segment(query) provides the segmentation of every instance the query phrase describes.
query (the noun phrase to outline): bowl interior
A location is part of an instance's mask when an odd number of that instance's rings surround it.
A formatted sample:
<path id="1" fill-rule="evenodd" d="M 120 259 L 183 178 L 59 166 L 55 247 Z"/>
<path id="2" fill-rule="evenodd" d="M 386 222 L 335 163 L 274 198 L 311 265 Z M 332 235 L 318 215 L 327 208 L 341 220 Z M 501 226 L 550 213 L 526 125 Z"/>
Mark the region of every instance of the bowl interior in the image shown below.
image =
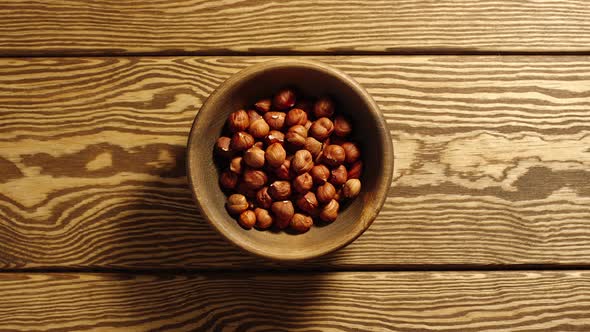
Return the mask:
<path id="1" fill-rule="evenodd" d="M 351 242 L 363 232 L 372 222 L 382 205 L 391 181 L 392 165 L 392 146 L 385 124 L 374 102 L 360 86 L 346 75 L 320 63 L 299 61 L 274 61 L 253 66 L 233 76 L 216 90 L 202 107 L 193 125 L 188 148 L 189 179 L 195 196 L 204 216 L 224 236 L 239 247 L 259 255 L 280 260 L 289 260 L 315 257 L 337 249 Z M 342 211 L 334 223 L 319 227 L 315 225 L 308 233 L 295 235 L 284 232 L 245 230 L 225 211 L 226 197 L 218 185 L 218 169 L 214 163 L 212 151 L 216 140 L 220 135 L 225 122 L 231 112 L 247 107 L 259 99 L 269 96 L 283 86 L 290 86 L 307 96 L 329 95 L 335 100 L 338 112 L 348 115 L 353 121 L 354 139 L 361 147 L 363 164 L 362 193 Z"/>

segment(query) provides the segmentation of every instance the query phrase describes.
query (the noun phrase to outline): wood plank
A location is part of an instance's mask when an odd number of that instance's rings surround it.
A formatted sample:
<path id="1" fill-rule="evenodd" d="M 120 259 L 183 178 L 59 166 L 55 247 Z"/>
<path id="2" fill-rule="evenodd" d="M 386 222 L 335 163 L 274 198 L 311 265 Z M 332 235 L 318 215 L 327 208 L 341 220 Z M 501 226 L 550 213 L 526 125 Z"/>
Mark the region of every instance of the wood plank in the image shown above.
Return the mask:
<path id="1" fill-rule="evenodd" d="M 0 289 L 4 297 L 0 304 L 0 323 L 3 331 L 76 331 L 83 330 L 128 331 L 163 330 L 186 331 L 320 331 L 587 331 L 590 327 L 590 273 L 574 272 L 417 272 L 410 273 L 370 272 L 307 274 L 218 275 L 187 275 L 67 274 L 0 274 Z"/>
<path id="2" fill-rule="evenodd" d="M 375 98 L 386 116 L 396 151 L 394 182 L 385 205 L 371 229 L 346 249 L 303 266 L 341 269 L 447 265 L 561 264 L 586 265 L 590 260 L 590 63 L 587 57 L 324 57 L 316 58 L 352 74 Z M 18 268 L 252 268 L 264 263 L 233 248 L 216 235 L 199 216 L 187 187 L 184 164 L 186 138 L 191 123 L 204 98 L 229 75 L 248 65 L 268 58 L 232 57 L 157 58 L 53 58 L 0 60 L 0 263 L 3 269 Z"/>
<path id="3" fill-rule="evenodd" d="M 231 52 L 272 53 L 302 52 L 337 53 L 367 52 L 374 53 L 420 53 L 527 52 L 590 52 L 590 8 L 584 0 L 530 0 L 522 1 L 500 0 L 483 0 L 476 3 L 466 0 L 421 1 L 415 0 L 393 1 L 352 0 L 308 1 L 303 0 L 271 1 L 266 0 L 248 1 L 225 0 L 219 1 L 171 1 L 149 0 L 140 2 L 97 0 L 38 0 L 34 1 L 4 0 L 0 5 L 0 16 L 3 20 L 0 30 L 0 55 L 98 54 L 157 53 L 178 54 L 192 52 L 215 54 Z"/>

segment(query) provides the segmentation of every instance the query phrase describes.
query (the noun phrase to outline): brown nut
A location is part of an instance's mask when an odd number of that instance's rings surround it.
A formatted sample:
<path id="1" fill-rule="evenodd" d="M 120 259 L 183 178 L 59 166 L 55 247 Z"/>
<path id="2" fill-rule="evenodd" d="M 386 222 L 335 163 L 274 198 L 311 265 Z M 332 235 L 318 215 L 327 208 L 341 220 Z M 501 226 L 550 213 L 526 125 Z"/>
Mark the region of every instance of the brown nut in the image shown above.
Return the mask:
<path id="1" fill-rule="evenodd" d="M 304 233 L 308 231 L 311 227 L 313 225 L 313 221 L 311 217 L 304 215 L 305 214 L 296 213 L 292 218 L 290 221 L 290 227 L 294 230 L 300 233 Z"/>
<path id="2" fill-rule="evenodd" d="M 313 186 L 313 180 L 310 174 L 308 173 L 304 173 L 299 175 L 293 180 L 293 187 L 296 192 L 301 193 L 305 193 L 309 191 Z"/>
<path id="3" fill-rule="evenodd" d="M 235 157 L 231 160 L 230 165 L 230 171 L 231 171 L 237 174 L 241 174 L 243 169 L 243 158 L 241 157 Z"/>
<path id="4" fill-rule="evenodd" d="M 360 160 L 352 164 L 348 170 L 348 179 L 356 179 L 360 178 L 362 171 L 363 164 Z"/>
<path id="5" fill-rule="evenodd" d="M 287 200 L 283 200 L 285 201 L 274 202 L 271 207 L 271 211 L 272 211 L 275 217 L 276 224 L 279 229 L 283 229 L 288 226 L 290 221 L 294 214 L 294 208 L 291 201 Z"/>
<path id="6" fill-rule="evenodd" d="M 263 171 L 254 169 L 246 169 L 243 174 L 242 180 L 246 188 L 256 190 L 262 188 L 266 184 L 267 180 L 267 176 Z"/>
<path id="7" fill-rule="evenodd" d="M 330 170 L 324 165 L 319 164 L 321 165 L 316 165 L 311 169 L 310 173 L 315 184 L 321 185 L 322 184 L 326 182 L 330 176 Z"/>
<path id="8" fill-rule="evenodd" d="M 342 188 L 342 193 L 345 198 L 352 198 L 356 197 L 360 193 L 361 187 L 361 183 L 359 179 L 351 179 L 347 181 L 346 182 Z"/>
<path id="9" fill-rule="evenodd" d="M 323 204 L 328 202 L 334 198 L 336 191 L 335 187 L 329 182 L 325 182 L 324 184 L 318 187 L 316 192 L 316 196 L 319 202 Z"/>
<path id="10" fill-rule="evenodd" d="M 264 187 L 257 191 L 256 196 L 256 202 L 258 206 L 263 208 L 266 209 L 270 209 L 271 206 L 273 202 L 272 198 L 268 192 L 269 187 Z"/>
<path id="11" fill-rule="evenodd" d="M 262 138 L 268 135 L 269 131 L 270 131 L 270 127 L 263 118 L 262 118 L 252 121 L 248 129 L 248 131 L 253 137 L 258 138 Z"/>
<path id="12" fill-rule="evenodd" d="M 338 216 L 339 204 L 336 200 L 332 199 L 321 209 L 320 214 L 320 219 L 326 222 L 330 222 L 330 223 L 336 220 L 337 216 Z"/>
<path id="13" fill-rule="evenodd" d="M 276 200 L 285 200 L 289 198 L 291 194 L 291 184 L 287 181 L 274 181 L 269 187 L 268 192 L 273 199 Z"/>
<path id="14" fill-rule="evenodd" d="M 319 99 L 318 99 L 314 105 L 314 111 L 313 109 L 314 114 L 317 118 L 326 117 L 330 117 L 333 115 L 334 111 L 334 104 L 332 100 L 328 97 L 323 97 Z"/>
<path id="15" fill-rule="evenodd" d="M 228 119 L 228 125 L 230 130 L 235 133 L 237 132 L 244 131 L 248 128 L 249 124 L 249 118 L 247 112 L 243 110 L 240 110 L 235 112 L 231 113 Z"/>
<path id="16" fill-rule="evenodd" d="M 347 182 L 347 171 L 344 165 L 341 165 L 336 168 L 332 169 L 331 173 L 330 182 L 335 186 L 340 186 Z"/>
<path id="17" fill-rule="evenodd" d="M 271 99 L 267 99 L 262 99 L 255 103 L 255 108 L 260 112 L 265 113 L 269 111 L 271 106 Z"/>
<path id="18" fill-rule="evenodd" d="M 321 152 L 323 145 L 323 144 L 316 139 L 312 137 L 306 137 L 304 145 L 304 149 L 309 150 L 312 155 L 315 158 Z"/>
<path id="19" fill-rule="evenodd" d="M 222 136 L 217 139 L 215 147 L 215 153 L 219 156 L 224 158 L 228 158 L 232 156 L 233 152 L 230 147 L 231 145 L 231 138 Z"/>
<path id="20" fill-rule="evenodd" d="M 334 167 L 339 165 L 344 162 L 345 158 L 345 151 L 341 146 L 332 144 L 325 147 L 323 151 L 323 162 L 328 165 Z"/>
<path id="21" fill-rule="evenodd" d="M 259 229 L 268 229 L 273 223 L 273 218 L 267 209 L 260 208 L 256 208 L 254 211 L 256 218 L 256 224 L 255 226 Z"/>
<path id="22" fill-rule="evenodd" d="M 262 119 L 262 117 L 259 113 L 254 110 L 248 110 L 247 113 L 249 118 L 250 126 L 253 124 L 251 123 L 259 119 Z"/>
<path id="23" fill-rule="evenodd" d="M 250 148 L 244 153 L 243 159 L 246 165 L 247 165 L 253 168 L 260 168 L 264 166 L 265 160 L 265 151 L 260 148 L 256 146 L 254 146 Z"/>
<path id="24" fill-rule="evenodd" d="M 228 190 L 236 188 L 238 181 L 239 176 L 235 173 L 228 170 L 222 172 L 219 179 L 221 187 Z"/>
<path id="25" fill-rule="evenodd" d="M 263 118 L 267 123 L 270 127 L 271 129 L 275 130 L 279 130 L 283 128 L 285 121 L 286 114 L 283 112 L 275 112 L 271 111 L 264 114 Z"/>
<path id="26" fill-rule="evenodd" d="M 300 125 L 296 125 L 290 128 L 285 136 L 285 140 L 290 144 L 295 147 L 302 147 L 305 145 L 305 141 L 307 137 L 307 130 L 304 126 Z"/>
<path id="27" fill-rule="evenodd" d="M 310 131 L 310 135 L 320 141 L 323 141 L 329 137 L 332 133 L 334 129 L 334 126 L 331 120 L 326 117 L 323 117 L 315 121 L 314 121 L 309 130 Z"/>
<path id="28" fill-rule="evenodd" d="M 281 110 L 282 110 L 293 107 L 295 103 L 296 99 L 296 97 L 294 91 L 286 88 L 281 90 L 274 96 L 273 100 L 273 104 L 276 109 Z"/>
<path id="29" fill-rule="evenodd" d="M 238 132 L 233 135 L 231 140 L 230 149 L 236 151 L 243 151 L 248 149 L 254 145 L 255 141 L 253 137 L 249 134 L 245 132 L 241 131 L 242 132 Z"/>
<path id="30" fill-rule="evenodd" d="M 289 159 L 285 159 L 285 160 L 282 165 L 277 168 L 276 168 L 274 172 L 277 178 L 283 180 L 289 180 L 290 178 L 290 168 L 291 162 Z"/>
<path id="31" fill-rule="evenodd" d="M 280 167 L 284 162 L 286 158 L 286 152 L 282 145 L 279 143 L 273 143 L 266 149 L 265 156 L 266 161 L 270 167 Z"/>
<path id="32" fill-rule="evenodd" d="M 292 170 L 297 174 L 301 174 L 310 171 L 314 165 L 312 156 L 310 152 L 306 150 L 298 150 L 295 154 L 292 160 L 291 165 Z"/>
<path id="33" fill-rule="evenodd" d="M 346 118 L 342 116 L 336 116 L 334 120 L 334 131 L 335 135 L 342 137 L 346 137 L 350 134 L 352 130 L 352 126 L 349 120 Z"/>
<path id="34" fill-rule="evenodd" d="M 350 142 L 346 142 L 341 145 L 344 150 L 345 154 L 345 161 L 350 164 L 354 163 L 360 159 L 360 149 L 359 149 L 357 144 Z"/>
<path id="35" fill-rule="evenodd" d="M 308 122 L 307 114 L 306 112 L 302 110 L 297 108 L 293 108 L 287 113 L 285 121 L 286 125 L 289 127 L 297 125 L 304 125 Z"/>
<path id="36" fill-rule="evenodd" d="M 246 210 L 241 213 L 239 217 L 239 223 L 243 228 L 247 229 L 251 229 L 256 223 L 256 216 L 253 210 Z"/>
<path id="37" fill-rule="evenodd" d="M 265 142 L 268 147 L 272 144 L 277 143 L 283 144 L 284 142 L 284 135 L 281 131 L 275 130 L 271 130 L 265 138 Z"/>
<path id="38" fill-rule="evenodd" d="M 229 213 L 233 215 L 237 215 L 248 209 L 249 205 L 249 204 L 245 196 L 241 194 L 234 194 L 229 196 L 227 200 L 226 207 Z"/>
<path id="39" fill-rule="evenodd" d="M 304 195 L 300 196 L 297 200 L 296 203 L 299 209 L 311 215 L 317 215 L 319 203 L 318 202 L 316 196 L 313 192 L 309 191 Z"/>

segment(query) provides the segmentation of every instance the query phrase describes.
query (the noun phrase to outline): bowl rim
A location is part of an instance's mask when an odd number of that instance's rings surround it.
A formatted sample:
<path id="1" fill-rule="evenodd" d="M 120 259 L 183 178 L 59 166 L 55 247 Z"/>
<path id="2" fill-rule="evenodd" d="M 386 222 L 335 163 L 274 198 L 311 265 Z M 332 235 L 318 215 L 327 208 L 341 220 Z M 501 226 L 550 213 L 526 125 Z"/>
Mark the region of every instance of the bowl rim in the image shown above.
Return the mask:
<path id="1" fill-rule="evenodd" d="M 233 74 L 218 86 L 207 98 L 200 108 L 192 123 L 187 143 L 187 154 L 186 163 L 188 183 L 194 200 L 200 213 L 209 225 L 229 243 L 245 252 L 274 261 L 294 262 L 312 259 L 334 252 L 350 244 L 363 234 L 373 223 L 384 204 L 393 178 L 394 162 L 394 146 L 385 119 L 377 104 L 368 92 L 350 76 L 342 71 L 322 62 L 306 59 L 274 59 L 251 65 Z M 384 128 L 385 142 L 382 165 L 383 169 L 383 177 L 376 190 L 385 194 L 377 195 L 379 201 L 362 227 L 355 232 L 351 232 L 345 240 L 334 245 L 307 255 L 284 255 L 280 253 L 270 253 L 251 246 L 245 243 L 238 243 L 209 217 L 209 207 L 201 203 L 197 193 L 197 186 L 193 180 L 193 176 L 198 172 L 192 162 L 195 151 L 191 149 L 197 136 L 196 128 L 200 117 L 204 114 L 203 110 L 209 109 L 211 105 L 241 81 L 249 79 L 262 71 L 287 67 L 296 67 L 316 70 L 335 77 L 343 82 L 363 98 L 368 105 L 367 111 L 371 113 L 373 117 L 380 127 Z"/>

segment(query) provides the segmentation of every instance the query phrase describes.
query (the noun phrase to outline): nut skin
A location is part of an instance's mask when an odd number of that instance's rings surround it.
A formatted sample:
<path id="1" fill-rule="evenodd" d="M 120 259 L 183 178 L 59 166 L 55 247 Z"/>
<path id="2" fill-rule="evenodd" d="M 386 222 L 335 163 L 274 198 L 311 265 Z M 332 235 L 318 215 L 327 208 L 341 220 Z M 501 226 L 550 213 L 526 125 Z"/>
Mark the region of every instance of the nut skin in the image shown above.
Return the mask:
<path id="1" fill-rule="evenodd" d="M 291 229 L 292 229 L 299 233 L 304 233 L 308 231 L 310 231 L 309 230 L 313 224 L 313 222 L 312 218 L 306 215 L 299 213 L 295 213 L 290 221 L 290 225 Z"/>
<path id="2" fill-rule="evenodd" d="M 317 200 L 316 195 L 312 192 L 310 191 L 305 194 L 300 196 L 299 197 L 296 202 L 298 208 L 303 211 L 313 216 L 317 216 L 318 212 L 318 208 L 319 204 Z"/>
<path id="3" fill-rule="evenodd" d="M 316 192 L 316 196 L 319 202 L 323 204 L 327 203 L 328 202 L 333 199 L 336 193 L 336 190 L 334 186 L 329 182 L 325 182 L 325 183 L 317 188 Z"/>
<path id="4" fill-rule="evenodd" d="M 238 183 L 239 176 L 235 173 L 228 170 L 227 170 L 223 172 L 222 172 L 219 179 L 221 187 L 226 190 L 230 190 L 235 189 Z"/>
<path id="5" fill-rule="evenodd" d="M 342 188 L 342 195 L 346 198 L 350 199 L 356 197 L 360 193 L 361 187 L 361 183 L 359 179 L 351 179 L 347 181 L 346 182 Z"/>
<path id="6" fill-rule="evenodd" d="M 265 98 L 267 99 L 262 99 L 255 103 L 255 108 L 260 112 L 265 113 L 269 111 L 271 107 L 271 104 L 272 102 L 270 98 Z"/>
<path id="7" fill-rule="evenodd" d="M 269 166 L 274 167 L 280 167 L 284 162 L 286 158 L 286 151 L 280 143 L 273 143 L 266 149 L 265 156 L 266 161 Z"/>
<path id="8" fill-rule="evenodd" d="M 264 187 L 257 191 L 256 196 L 256 202 L 259 207 L 266 209 L 270 209 L 273 202 L 272 198 L 268 192 L 269 188 L 270 187 Z"/>
<path id="9" fill-rule="evenodd" d="M 247 113 L 249 118 L 250 126 L 248 127 L 252 126 L 252 122 L 256 121 L 254 120 L 262 119 L 262 116 L 257 112 L 254 110 L 248 110 Z"/>
<path id="10" fill-rule="evenodd" d="M 339 205 L 339 204 L 336 200 L 332 199 L 322 208 L 319 215 L 321 220 L 325 221 L 330 223 L 335 221 L 338 215 Z"/>
<path id="11" fill-rule="evenodd" d="M 248 133 L 241 131 L 236 133 L 232 136 L 230 147 L 231 150 L 238 151 L 243 151 L 248 149 L 254 145 L 255 141 L 253 137 Z"/>
<path id="12" fill-rule="evenodd" d="M 250 210 L 246 210 L 241 213 L 239 217 L 239 223 L 243 228 L 247 229 L 251 229 L 256 223 L 256 216 L 254 211 Z"/>
<path id="13" fill-rule="evenodd" d="M 231 138 L 223 136 L 217 139 L 215 147 L 215 152 L 219 157 L 226 158 L 230 158 L 233 154 L 234 151 L 231 150 Z"/>
<path id="14" fill-rule="evenodd" d="M 330 182 L 335 186 L 340 186 L 347 182 L 347 171 L 345 165 L 341 165 L 337 167 L 333 169 L 332 169 L 331 173 Z"/>
<path id="15" fill-rule="evenodd" d="M 265 142 L 267 146 L 269 146 L 275 143 L 278 143 L 283 144 L 284 142 L 285 136 L 281 131 L 275 130 L 271 130 L 265 138 Z"/>
<path id="16" fill-rule="evenodd" d="M 351 165 L 348 170 L 348 179 L 356 179 L 360 178 L 362 171 L 363 165 L 362 161 L 359 160 Z"/>
<path id="17" fill-rule="evenodd" d="M 295 191 L 302 194 L 307 192 L 312 189 L 313 185 L 313 180 L 310 174 L 308 173 L 304 173 L 299 175 L 293 180 L 293 187 Z"/>
<path id="18" fill-rule="evenodd" d="M 345 152 L 345 162 L 349 164 L 350 164 L 354 163 L 360 159 L 360 149 L 359 149 L 357 144 L 350 142 L 346 142 L 341 145 Z"/>
<path id="19" fill-rule="evenodd" d="M 313 162 L 313 158 L 310 152 L 306 150 L 298 150 L 294 155 L 291 164 L 291 170 L 297 174 L 301 174 L 309 171 L 313 168 L 314 164 Z"/>
<path id="20" fill-rule="evenodd" d="M 323 162 L 329 166 L 335 167 L 343 163 L 345 159 L 345 152 L 343 148 L 338 145 L 332 144 L 325 147 L 323 151 Z"/>
<path id="21" fill-rule="evenodd" d="M 312 137 L 307 137 L 305 140 L 304 146 L 303 147 L 311 153 L 314 158 L 318 156 L 322 149 L 323 145 L 321 142 L 316 139 Z"/>
<path id="22" fill-rule="evenodd" d="M 261 229 L 267 229 L 271 227 L 273 223 L 273 218 L 267 209 L 260 208 L 256 208 L 254 211 L 256 218 L 256 225 L 255 223 L 256 228 Z"/>
<path id="23" fill-rule="evenodd" d="M 315 121 L 314 121 L 309 130 L 310 131 L 310 135 L 320 141 L 323 141 L 329 137 L 332 133 L 334 129 L 333 123 L 330 119 L 326 117 L 322 117 Z"/>
<path id="24" fill-rule="evenodd" d="M 247 165 L 252 168 L 260 168 L 264 166 L 265 162 L 265 151 L 256 146 L 254 146 L 250 148 L 244 153 L 243 159 L 246 165 Z"/>
<path id="25" fill-rule="evenodd" d="M 287 113 L 285 121 L 286 125 L 289 127 L 297 125 L 304 125 L 306 124 L 308 120 L 307 113 L 301 109 L 295 108 L 293 108 Z"/>
<path id="26" fill-rule="evenodd" d="M 322 184 L 326 182 L 329 178 L 331 174 L 330 175 L 330 170 L 324 165 L 318 164 L 320 165 L 316 165 L 311 169 L 310 173 L 315 184 L 321 185 Z"/>
<path id="27" fill-rule="evenodd" d="M 226 204 L 226 208 L 230 214 L 234 215 L 238 215 L 249 208 L 249 204 L 245 196 L 241 194 L 233 194 L 228 197 Z"/>
<path id="28" fill-rule="evenodd" d="M 289 198 L 291 194 L 291 184 L 287 181 L 275 181 L 269 186 L 268 193 L 273 199 L 274 200 L 278 201 L 283 200 L 285 200 Z"/>
<path id="29" fill-rule="evenodd" d="M 258 138 L 263 138 L 268 135 L 269 131 L 270 131 L 270 127 L 263 118 L 262 118 L 252 121 L 248 129 L 248 131 L 253 137 Z"/>
<path id="30" fill-rule="evenodd" d="M 241 110 L 231 113 L 228 119 L 228 125 L 230 130 L 234 133 L 242 131 L 245 131 L 248 127 L 250 123 L 249 122 L 249 117 L 247 112 L 243 110 Z"/>
<path id="31" fill-rule="evenodd" d="M 246 169 L 243 174 L 242 180 L 246 188 L 254 190 L 257 190 L 263 187 L 266 183 L 268 179 L 266 174 L 263 171 L 254 169 Z"/>
<path id="32" fill-rule="evenodd" d="M 304 126 L 300 125 L 296 125 L 290 128 L 285 136 L 285 140 L 292 146 L 299 148 L 304 146 L 307 136 L 307 130 Z"/>
<path id="33" fill-rule="evenodd" d="M 282 89 L 276 93 L 273 99 L 273 105 L 276 109 L 281 110 L 287 109 L 292 107 L 294 106 L 296 101 L 296 97 L 294 91 L 290 89 L 286 88 Z"/>
<path id="34" fill-rule="evenodd" d="M 285 159 L 285 160 L 282 165 L 275 169 L 274 168 L 274 173 L 277 178 L 283 180 L 288 180 L 291 178 L 290 173 L 290 168 L 291 162 L 289 159 Z"/>
<path id="35" fill-rule="evenodd" d="M 280 130 L 284 127 L 286 115 L 284 112 L 279 112 L 271 111 L 266 113 L 265 113 L 263 117 L 272 130 Z"/>
<path id="36" fill-rule="evenodd" d="M 241 157 L 235 157 L 231 160 L 230 165 L 230 171 L 231 171 L 237 174 L 241 174 L 243 170 L 243 158 Z"/>
<path id="37" fill-rule="evenodd" d="M 342 116 L 336 116 L 334 120 L 334 134 L 337 136 L 341 137 L 345 137 L 349 135 L 352 131 L 352 126 L 349 120 L 346 118 Z"/>
<path id="38" fill-rule="evenodd" d="M 334 102 L 328 97 L 323 97 L 319 99 L 318 99 L 314 105 L 314 109 L 313 110 L 314 114 L 317 118 L 326 117 L 331 117 L 334 113 Z"/>
<path id="39" fill-rule="evenodd" d="M 271 210 L 274 214 L 277 228 L 282 229 L 286 228 L 289 224 L 289 220 L 290 221 L 294 214 L 294 208 L 292 202 L 288 200 L 274 202 L 271 207 Z"/>

